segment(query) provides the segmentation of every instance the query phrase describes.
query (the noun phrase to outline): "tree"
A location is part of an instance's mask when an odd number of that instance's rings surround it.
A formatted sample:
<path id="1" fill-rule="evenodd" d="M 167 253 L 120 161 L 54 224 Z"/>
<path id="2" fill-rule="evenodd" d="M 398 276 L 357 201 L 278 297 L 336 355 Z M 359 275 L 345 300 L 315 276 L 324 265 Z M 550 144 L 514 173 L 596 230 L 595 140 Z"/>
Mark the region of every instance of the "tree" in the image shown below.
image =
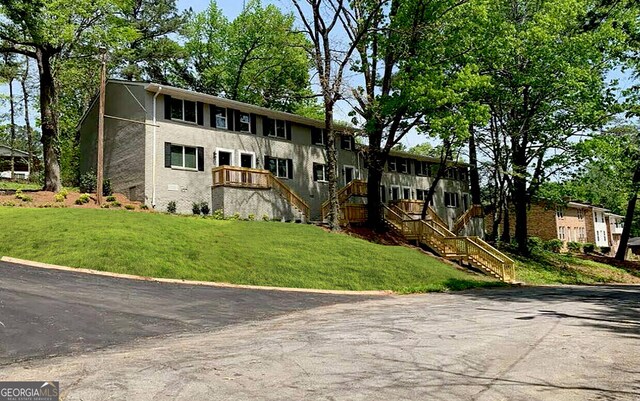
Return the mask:
<path id="1" fill-rule="evenodd" d="M 11 179 L 15 179 L 15 156 L 14 152 L 16 144 L 16 122 L 15 124 L 16 106 L 13 84 L 18 76 L 18 68 L 13 54 L 5 53 L 1 71 L 0 72 L 0 76 L 7 82 L 9 90 L 10 120 L 10 139 L 9 143 L 10 151 L 10 174 Z"/>
<path id="2" fill-rule="evenodd" d="M 310 52 L 318 78 L 324 106 L 327 160 L 328 194 L 330 206 L 328 221 L 332 231 L 339 231 L 339 203 L 337 195 L 337 152 L 333 118 L 335 105 L 343 96 L 344 71 L 348 68 L 351 57 L 373 21 L 375 13 L 369 15 L 361 21 L 358 27 L 350 32 L 349 42 L 344 49 L 334 48 L 340 34 L 337 26 L 341 19 L 351 18 L 351 11 L 344 0 L 292 0 L 302 22 L 303 30 L 311 41 Z"/>
<path id="3" fill-rule="evenodd" d="M 520 254 L 528 254 L 527 237 L 527 208 L 542 183 L 561 169 L 575 161 L 574 138 L 579 134 L 595 130 L 605 124 L 615 110 L 614 95 L 603 78 L 614 65 L 612 54 L 619 50 L 622 34 L 612 23 L 604 23 L 597 29 L 584 33 L 579 22 L 584 21 L 592 3 L 588 0 L 561 0 L 549 1 L 527 0 L 505 0 L 492 3 L 488 12 L 493 25 L 500 32 L 482 54 L 483 70 L 491 77 L 492 87 L 487 93 L 486 101 L 491 109 L 497 141 L 506 156 L 496 155 L 496 160 L 506 160 L 508 165 L 501 166 L 508 176 L 509 199 L 515 208 L 516 229 L 515 236 Z"/>
<path id="4" fill-rule="evenodd" d="M 117 35 L 104 20 L 114 12 L 113 3 L 107 0 L 64 0 L 58 1 L 36 0 L 1 0 L 0 5 L 0 14 L 2 18 L 0 25 L 0 54 L 20 54 L 34 59 L 38 67 L 40 121 L 42 133 L 41 139 L 44 153 L 44 190 L 59 191 L 61 187 L 60 170 L 60 157 L 56 84 L 54 67 L 56 63 L 66 58 L 81 46 L 95 47 L 96 42 L 101 41 L 114 40 Z"/>
<path id="5" fill-rule="evenodd" d="M 29 159 L 28 161 L 30 172 L 33 173 L 35 168 L 35 160 L 34 133 L 32 129 L 29 112 L 30 108 L 30 101 L 29 103 L 30 95 L 29 81 L 30 73 L 30 61 L 29 57 L 25 57 L 25 64 L 20 78 L 20 82 L 23 98 L 23 112 L 24 116 L 27 141 L 27 151 L 29 155 Z"/>

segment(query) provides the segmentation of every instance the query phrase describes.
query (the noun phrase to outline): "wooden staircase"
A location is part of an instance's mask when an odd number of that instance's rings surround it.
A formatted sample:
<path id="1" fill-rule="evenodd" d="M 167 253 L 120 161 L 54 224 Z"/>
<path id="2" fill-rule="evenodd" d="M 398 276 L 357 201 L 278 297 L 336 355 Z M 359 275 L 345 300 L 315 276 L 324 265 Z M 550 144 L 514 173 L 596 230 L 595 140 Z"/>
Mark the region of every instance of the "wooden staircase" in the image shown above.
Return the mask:
<path id="1" fill-rule="evenodd" d="M 456 261 L 462 264 L 467 264 L 489 275 L 506 282 L 515 282 L 515 265 L 514 261 L 478 237 L 468 236 L 457 236 L 445 226 L 436 220 L 416 220 L 397 207 L 389 207 L 383 204 L 384 218 L 385 224 L 392 230 L 403 236 L 407 240 L 414 241 L 427 246 L 437 254 L 447 259 Z"/>
<path id="2" fill-rule="evenodd" d="M 362 203 L 346 203 L 353 197 L 367 197 L 367 182 L 362 180 L 353 180 L 337 192 L 338 199 L 340 206 L 340 219 L 341 224 L 346 224 L 366 221 L 366 204 Z M 321 209 L 322 219 L 325 221 L 329 213 L 330 208 L 329 199 L 322 204 Z"/>
<path id="3" fill-rule="evenodd" d="M 482 217 L 483 213 L 483 209 L 481 205 L 472 205 L 472 207 L 464 212 L 454 223 L 451 231 L 457 234 L 474 218 L 478 217 Z"/>

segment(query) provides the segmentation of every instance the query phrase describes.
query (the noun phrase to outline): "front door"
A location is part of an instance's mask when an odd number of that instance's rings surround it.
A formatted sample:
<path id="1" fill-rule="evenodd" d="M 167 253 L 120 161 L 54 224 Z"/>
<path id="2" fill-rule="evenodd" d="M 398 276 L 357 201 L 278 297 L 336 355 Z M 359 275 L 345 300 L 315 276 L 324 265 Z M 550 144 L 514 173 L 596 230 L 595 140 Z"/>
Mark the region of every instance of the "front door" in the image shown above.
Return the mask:
<path id="1" fill-rule="evenodd" d="M 223 151 L 219 151 L 218 154 L 218 166 L 230 166 L 231 164 L 231 160 L 232 156 L 231 152 Z"/>
<path id="2" fill-rule="evenodd" d="M 344 173 L 345 185 L 349 184 L 352 180 L 353 181 L 355 174 L 355 170 L 353 167 L 345 166 L 344 169 Z"/>

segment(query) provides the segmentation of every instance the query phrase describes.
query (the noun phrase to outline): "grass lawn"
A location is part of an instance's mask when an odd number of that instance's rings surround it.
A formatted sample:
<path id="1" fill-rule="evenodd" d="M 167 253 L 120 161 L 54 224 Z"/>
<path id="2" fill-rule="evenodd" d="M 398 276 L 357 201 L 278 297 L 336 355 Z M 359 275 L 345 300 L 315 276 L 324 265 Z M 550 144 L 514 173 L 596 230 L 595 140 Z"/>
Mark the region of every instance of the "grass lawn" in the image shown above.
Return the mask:
<path id="1" fill-rule="evenodd" d="M 19 190 L 17 189 L 26 190 L 38 190 L 42 189 L 42 185 L 34 183 L 23 183 L 8 181 L 0 180 L 0 190 Z"/>
<path id="2" fill-rule="evenodd" d="M 95 209 L 48 209 L 0 207 L 0 255 L 56 264 L 146 276 L 273 286 L 351 290 L 391 290 L 403 293 L 452 290 L 503 285 L 491 279 L 466 273 L 407 247 L 378 245 L 343 234 L 330 234 L 315 226 L 272 222 L 219 221 L 194 217 Z"/>
<path id="3" fill-rule="evenodd" d="M 516 272 L 517 280 L 530 284 L 590 284 L 613 283 L 640 283 L 640 278 L 636 272 L 589 260 L 586 260 L 570 254 L 556 254 L 546 251 L 535 251 L 530 258 L 525 258 L 515 255 L 511 255 L 517 262 Z"/>

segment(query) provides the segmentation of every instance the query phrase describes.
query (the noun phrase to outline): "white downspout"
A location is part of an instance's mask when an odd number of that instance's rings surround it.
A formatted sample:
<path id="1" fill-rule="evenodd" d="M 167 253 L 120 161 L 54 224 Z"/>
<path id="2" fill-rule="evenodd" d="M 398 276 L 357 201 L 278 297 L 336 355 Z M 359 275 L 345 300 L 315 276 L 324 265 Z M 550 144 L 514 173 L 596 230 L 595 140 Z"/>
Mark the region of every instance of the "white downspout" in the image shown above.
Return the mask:
<path id="1" fill-rule="evenodd" d="M 161 91 L 163 87 L 159 87 L 156 93 L 153 98 L 153 142 L 152 165 L 152 207 L 155 208 L 156 206 L 156 171 L 157 149 L 157 131 L 156 102 L 157 98 Z"/>

